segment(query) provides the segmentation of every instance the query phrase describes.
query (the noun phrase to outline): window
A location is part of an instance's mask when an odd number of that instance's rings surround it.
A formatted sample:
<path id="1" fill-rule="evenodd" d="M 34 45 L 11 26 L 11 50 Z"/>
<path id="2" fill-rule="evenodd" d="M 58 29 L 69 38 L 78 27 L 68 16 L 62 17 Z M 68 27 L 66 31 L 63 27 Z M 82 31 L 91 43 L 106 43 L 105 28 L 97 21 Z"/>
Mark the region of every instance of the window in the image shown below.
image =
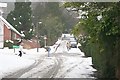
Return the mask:
<path id="1" fill-rule="evenodd" d="M 11 33 L 12 33 L 11 35 L 12 37 L 11 36 L 12 40 L 15 40 L 17 36 L 16 33 L 12 31 Z"/>

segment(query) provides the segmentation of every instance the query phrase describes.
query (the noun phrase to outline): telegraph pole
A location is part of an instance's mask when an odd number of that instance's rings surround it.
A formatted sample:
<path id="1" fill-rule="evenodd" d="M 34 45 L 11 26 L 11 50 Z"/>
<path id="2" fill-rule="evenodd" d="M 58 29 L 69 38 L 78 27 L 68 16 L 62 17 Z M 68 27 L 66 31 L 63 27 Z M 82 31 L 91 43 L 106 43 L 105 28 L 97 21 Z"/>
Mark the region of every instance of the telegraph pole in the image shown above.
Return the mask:
<path id="1" fill-rule="evenodd" d="M 37 31 L 36 29 L 37 41 L 37 52 L 39 52 L 39 33 L 38 24 L 41 24 L 43 22 L 37 22 L 36 27 Z"/>

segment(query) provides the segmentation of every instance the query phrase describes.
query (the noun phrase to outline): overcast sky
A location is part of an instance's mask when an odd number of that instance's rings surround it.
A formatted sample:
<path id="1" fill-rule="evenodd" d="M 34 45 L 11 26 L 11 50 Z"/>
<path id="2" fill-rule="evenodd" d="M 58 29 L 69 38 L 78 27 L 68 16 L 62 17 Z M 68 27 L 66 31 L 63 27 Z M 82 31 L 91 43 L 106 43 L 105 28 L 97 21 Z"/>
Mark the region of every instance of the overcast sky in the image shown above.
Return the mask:
<path id="1" fill-rule="evenodd" d="M 29 1 L 36 2 L 116 2 L 120 1 L 120 0 L 31 0 Z M 0 0 L 0 2 L 15 2 L 16 0 Z M 18 2 L 28 1 L 30 0 L 17 0 Z"/>

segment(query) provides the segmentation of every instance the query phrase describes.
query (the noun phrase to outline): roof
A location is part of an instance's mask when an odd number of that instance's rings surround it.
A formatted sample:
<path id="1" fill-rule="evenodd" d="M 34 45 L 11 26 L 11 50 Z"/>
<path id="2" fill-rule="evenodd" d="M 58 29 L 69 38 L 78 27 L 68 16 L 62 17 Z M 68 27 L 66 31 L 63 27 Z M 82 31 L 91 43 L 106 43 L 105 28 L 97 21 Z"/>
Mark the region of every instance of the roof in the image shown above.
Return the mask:
<path id="1" fill-rule="evenodd" d="M 10 29 L 22 37 L 26 36 L 22 34 L 17 31 L 11 24 L 6 21 L 8 20 L 6 20 L 1 16 L 0 15 L 0 19 L 4 22 L 8 29 Z"/>

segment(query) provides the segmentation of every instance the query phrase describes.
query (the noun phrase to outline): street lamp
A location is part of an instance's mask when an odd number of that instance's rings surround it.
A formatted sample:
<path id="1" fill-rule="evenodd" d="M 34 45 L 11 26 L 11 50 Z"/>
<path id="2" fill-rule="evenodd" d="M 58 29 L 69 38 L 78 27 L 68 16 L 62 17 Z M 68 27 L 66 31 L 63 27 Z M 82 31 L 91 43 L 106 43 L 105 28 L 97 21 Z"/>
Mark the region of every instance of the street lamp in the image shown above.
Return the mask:
<path id="1" fill-rule="evenodd" d="M 36 29 L 37 39 L 37 52 L 39 52 L 39 49 L 38 44 L 39 46 L 39 40 L 38 39 L 39 35 L 38 24 L 41 24 L 43 22 L 38 22 L 36 25 L 37 31 Z"/>

